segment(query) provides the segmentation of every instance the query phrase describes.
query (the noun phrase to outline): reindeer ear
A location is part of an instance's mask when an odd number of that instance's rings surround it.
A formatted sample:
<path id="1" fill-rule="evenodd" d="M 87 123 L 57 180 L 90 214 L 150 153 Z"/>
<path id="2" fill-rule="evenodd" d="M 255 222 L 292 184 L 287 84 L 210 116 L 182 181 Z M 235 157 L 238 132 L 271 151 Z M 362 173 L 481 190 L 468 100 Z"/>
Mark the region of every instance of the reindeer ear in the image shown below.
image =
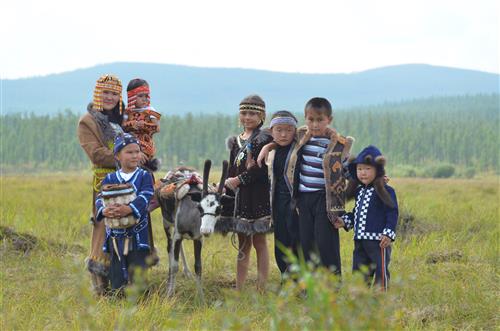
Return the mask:
<path id="1" fill-rule="evenodd" d="M 373 159 L 371 155 L 367 155 L 364 159 L 365 160 L 365 164 L 372 164 Z"/>

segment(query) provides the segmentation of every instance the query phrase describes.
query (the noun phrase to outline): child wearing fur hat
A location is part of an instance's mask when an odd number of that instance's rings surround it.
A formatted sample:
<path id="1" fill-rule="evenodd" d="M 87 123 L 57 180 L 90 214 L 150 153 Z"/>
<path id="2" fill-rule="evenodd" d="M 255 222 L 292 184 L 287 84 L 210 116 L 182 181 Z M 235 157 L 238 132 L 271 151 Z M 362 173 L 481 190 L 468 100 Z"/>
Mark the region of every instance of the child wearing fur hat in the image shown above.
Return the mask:
<path id="1" fill-rule="evenodd" d="M 348 167 L 351 177 L 346 193 L 348 197 L 352 196 L 356 198 L 353 211 L 345 214 L 335 220 L 334 224 L 336 228 L 344 227 L 347 231 L 354 228 L 353 271 L 360 271 L 362 266 L 368 267 L 364 277 L 370 285 L 375 273 L 375 283 L 386 289 L 390 276 L 388 268 L 391 256 L 391 242 L 395 240 L 398 215 L 398 208 L 396 194 L 393 188 L 386 184 L 384 178 L 385 173 L 384 169 L 385 159 L 378 148 L 371 145 L 362 150 L 360 154 L 349 163 Z"/>
<path id="2" fill-rule="evenodd" d="M 268 275 L 269 265 L 268 249 L 265 234 L 271 231 L 269 184 L 266 167 L 261 168 L 256 165 L 256 159 L 262 147 L 272 140 L 269 134 L 261 129 L 265 119 L 265 102 L 257 95 L 250 95 L 242 100 L 239 106 L 239 120 L 245 131 L 237 136 L 229 138 L 227 144 L 230 151 L 230 165 L 228 171 L 228 178 L 224 185 L 231 190 L 228 194 L 235 196 L 234 206 L 223 206 L 222 217 L 232 217 L 231 230 L 238 234 L 239 250 L 237 264 L 236 285 L 238 289 L 242 289 L 248 273 L 251 245 L 256 249 L 258 274 L 257 286 L 260 290 L 264 290 Z"/>
<path id="3" fill-rule="evenodd" d="M 133 133 L 138 138 L 141 148 L 141 163 L 144 168 L 153 172 L 159 169 L 159 160 L 154 157 L 156 150 L 152 136 L 156 133 L 160 131 L 159 121 L 161 116 L 150 104 L 150 91 L 149 84 L 144 79 L 136 78 L 130 81 L 127 87 L 128 104 L 124 114 L 122 126 L 125 132 Z"/>
<path id="4" fill-rule="evenodd" d="M 96 220 L 100 222 L 106 219 L 106 239 L 102 249 L 111 255 L 111 262 L 109 274 L 112 290 L 120 292 L 125 285 L 133 280 L 133 269 L 137 267 L 145 269 L 148 265 L 147 260 L 151 250 L 149 238 L 148 225 L 150 221 L 147 207 L 153 195 L 153 182 L 151 174 L 145 170 L 139 168 L 140 152 L 140 142 L 132 135 L 126 133 L 117 136 L 114 144 L 114 155 L 120 166 L 118 171 L 108 174 L 103 181 L 101 194 L 96 198 Z M 106 196 L 105 188 L 113 188 L 121 190 L 123 194 L 134 194 L 131 201 L 126 204 L 120 203 L 106 204 L 105 200 Z M 132 217 L 133 222 L 124 225 L 112 220 L 120 220 L 127 217 Z M 118 187 L 111 184 L 123 184 Z"/>

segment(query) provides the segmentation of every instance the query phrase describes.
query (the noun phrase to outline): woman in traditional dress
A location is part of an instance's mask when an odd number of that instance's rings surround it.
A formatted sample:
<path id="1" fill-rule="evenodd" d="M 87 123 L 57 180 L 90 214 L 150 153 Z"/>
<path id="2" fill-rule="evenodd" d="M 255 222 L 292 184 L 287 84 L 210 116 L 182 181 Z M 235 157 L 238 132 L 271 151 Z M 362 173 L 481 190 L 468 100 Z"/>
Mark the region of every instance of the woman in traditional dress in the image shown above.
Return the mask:
<path id="1" fill-rule="evenodd" d="M 109 268 L 109 255 L 102 250 L 105 239 L 105 226 L 103 222 L 95 222 L 95 204 L 96 196 L 100 190 L 102 181 L 108 173 L 116 172 L 116 164 L 113 152 L 113 144 L 115 136 L 122 132 L 121 125 L 123 117 L 122 84 L 118 77 L 111 75 L 103 75 L 97 80 L 93 97 L 93 102 L 88 105 L 86 114 L 79 119 L 77 132 L 80 143 L 93 165 L 92 198 L 92 214 L 91 218 L 92 230 L 90 253 L 86 260 L 87 268 L 91 274 L 91 279 L 95 292 L 99 295 L 104 295 L 109 286 L 108 276 Z"/>

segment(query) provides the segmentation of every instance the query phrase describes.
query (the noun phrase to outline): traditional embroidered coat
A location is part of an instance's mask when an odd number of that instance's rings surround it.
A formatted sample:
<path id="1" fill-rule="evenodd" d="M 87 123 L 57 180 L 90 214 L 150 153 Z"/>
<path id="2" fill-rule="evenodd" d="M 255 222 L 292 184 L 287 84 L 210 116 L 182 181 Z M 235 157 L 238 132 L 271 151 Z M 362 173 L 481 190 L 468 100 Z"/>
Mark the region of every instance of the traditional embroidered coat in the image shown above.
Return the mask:
<path id="1" fill-rule="evenodd" d="M 345 209 L 345 196 L 346 180 L 344 175 L 342 162 L 349 156 L 350 150 L 353 140 L 350 136 L 347 138 L 339 134 L 333 129 L 329 129 L 330 135 L 330 142 L 323 157 L 323 168 L 325 181 L 326 207 L 327 212 L 334 212 L 340 215 L 344 213 Z M 313 135 L 308 131 L 306 125 L 297 129 L 297 143 L 294 147 L 289 160 L 286 175 L 294 190 L 294 196 L 297 197 L 298 193 L 299 179 L 302 154 L 302 149 Z"/>
<path id="2" fill-rule="evenodd" d="M 159 131 L 159 125 L 153 121 L 153 119 L 160 120 L 161 114 L 157 112 L 151 107 L 140 110 L 127 108 L 124 115 L 122 126 L 125 131 L 134 134 L 140 142 L 141 150 L 150 159 L 154 157 L 156 150 L 152 135 Z M 144 126 L 140 129 L 135 126 L 140 121 L 144 122 Z"/>
<path id="3" fill-rule="evenodd" d="M 269 190 L 269 179 L 267 175 L 267 168 L 265 165 L 261 168 L 256 164 L 256 160 L 263 146 L 272 141 L 272 137 L 265 131 L 261 131 L 250 139 L 252 141 L 244 141 L 237 137 L 230 137 L 227 143 L 230 153 L 228 177 L 238 177 L 241 183 L 239 186 L 235 201 L 236 207 L 233 203 L 224 205 L 222 212 L 222 216 L 227 217 L 232 217 L 234 212 L 236 217 L 233 220 L 232 231 L 249 235 L 256 233 L 265 233 L 271 231 L 271 214 Z M 227 194 L 232 195 L 231 191 Z"/>
<path id="4" fill-rule="evenodd" d="M 110 241 L 112 237 L 116 238 L 121 254 L 123 251 L 123 242 L 126 237 L 135 238 L 131 242 L 133 245 L 132 249 L 137 250 L 150 250 L 148 225 L 150 221 L 149 217 L 148 208 L 149 203 L 154 193 L 152 177 L 150 173 L 140 168 L 137 168 L 131 178 L 128 180 L 123 179 L 118 171 L 107 175 L 101 185 L 110 184 L 121 184 L 128 183 L 132 185 L 136 194 L 136 198 L 128 204 L 132 210 L 133 216 L 138 220 L 137 224 L 126 229 L 114 229 L 106 228 L 106 239 L 102 248 L 104 252 L 112 253 L 113 246 Z M 104 209 L 103 200 L 99 195 L 96 201 L 96 219 L 100 224 L 104 216 L 102 213 Z M 118 252 L 113 252 L 115 254 Z"/>
<path id="5" fill-rule="evenodd" d="M 352 212 L 347 213 L 342 216 L 347 230 L 354 228 L 354 240 L 380 240 L 382 235 L 389 236 L 394 242 L 396 234 L 396 228 L 398 217 L 398 208 L 396 194 L 393 188 L 387 185 L 384 186 L 396 206 L 392 208 L 384 204 L 375 191 L 374 187 L 370 185 L 369 186 L 359 185 L 356 191 L 356 197 L 355 206 Z"/>

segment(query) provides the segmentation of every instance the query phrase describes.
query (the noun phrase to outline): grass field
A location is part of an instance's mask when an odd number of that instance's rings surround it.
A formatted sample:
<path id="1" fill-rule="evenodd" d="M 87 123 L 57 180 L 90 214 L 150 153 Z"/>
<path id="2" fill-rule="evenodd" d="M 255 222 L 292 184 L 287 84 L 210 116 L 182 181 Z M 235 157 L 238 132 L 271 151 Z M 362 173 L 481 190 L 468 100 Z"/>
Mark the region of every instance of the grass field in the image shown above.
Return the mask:
<path id="1" fill-rule="evenodd" d="M 236 250 L 231 246 L 231 238 L 218 235 L 206 239 L 203 251 L 203 278 L 204 302 L 200 298 L 193 281 L 178 274 L 176 297 L 168 299 L 164 294 L 167 271 L 166 240 L 162 229 L 159 211 L 153 213 L 155 242 L 160 254 L 160 264 L 149 271 L 145 278 L 129 289 L 127 300 L 95 299 L 90 290 L 90 283 L 84 264 L 90 237 L 89 213 L 91 201 L 89 173 L 61 177 L 55 174 L 40 176 L 2 176 L 0 204 L 1 209 L 2 241 L 0 249 L 1 330 L 122 329 L 311 329 L 432 329 L 436 330 L 467 329 L 499 329 L 499 259 L 498 255 L 499 215 L 499 177 L 470 180 L 394 179 L 390 183 L 397 189 L 401 215 L 401 227 L 394 247 L 391 267 L 392 285 L 390 292 L 385 294 L 368 290 L 361 285 L 359 277 L 351 275 L 352 233 L 341 232 L 343 280 L 339 288 L 326 271 L 312 274 L 303 267 L 299 284 L 288 283 L 280 289 L 280 277 L 272 256 L 268 290 L 264 295 L 255 291 L 256 267 L 253 252 L 247 289 L 240 293 L 234 290 Z M 184 242 L 190 266 L 193 262 L 191 242 Z M 310 295 L 305 299 L 296 293 L 305 287 Z M 273 247 L 272 236 L 268 236 L 269 248 Z M 16 234 L 32 235 L 21 240 Z"/>

